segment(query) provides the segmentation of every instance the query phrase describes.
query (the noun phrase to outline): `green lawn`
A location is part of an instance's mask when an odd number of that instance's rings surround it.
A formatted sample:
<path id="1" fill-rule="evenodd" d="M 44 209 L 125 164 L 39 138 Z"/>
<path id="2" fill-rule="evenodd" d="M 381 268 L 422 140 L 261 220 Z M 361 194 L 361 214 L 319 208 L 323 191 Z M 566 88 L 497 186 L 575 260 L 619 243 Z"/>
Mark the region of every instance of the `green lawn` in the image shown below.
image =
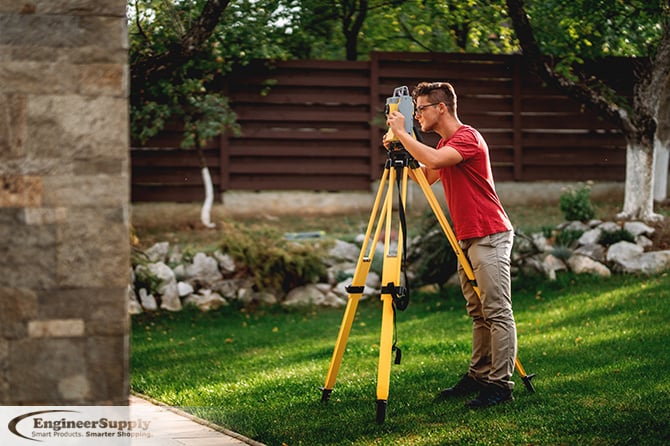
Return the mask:
<path id="1" fill-rule="evenodd" d="M 470 325 L 459 290 L 448 290 L 443 296 L 413 294 L 408 310 L 398 314 L 398 339 L 403 351 L 403 363 L 391 367 L 391 387 L 385 424 L 375 423 L 376 377 L 381 316 L 379 300 L 361 301 L 334 391 L 328 403 L 321 403 L 319 386 L 323 385 L 344 309 L 242 311 L 231 307 L 212 313 L 193 312 L 146 314 L 132 318 L 132 389 L 173 406 L 181 407 L 215 423 L 269 445 L 505 445 L 670 445 L 670 274 L 653 277 L 618 276 L 606 280 L 583 276 L 561 275 L 558 281 L 516 286 L 514 304 L 519 336 L 519 356 L 527 372 L 536 374 L 534 395 L 528 392 L 516 376 L 515 402 L 479 411 L 465 409 L 463 399 L 438 403 L 433 400 L 439 390 L 453 383 L 466 369 L 470 346 Z"/>

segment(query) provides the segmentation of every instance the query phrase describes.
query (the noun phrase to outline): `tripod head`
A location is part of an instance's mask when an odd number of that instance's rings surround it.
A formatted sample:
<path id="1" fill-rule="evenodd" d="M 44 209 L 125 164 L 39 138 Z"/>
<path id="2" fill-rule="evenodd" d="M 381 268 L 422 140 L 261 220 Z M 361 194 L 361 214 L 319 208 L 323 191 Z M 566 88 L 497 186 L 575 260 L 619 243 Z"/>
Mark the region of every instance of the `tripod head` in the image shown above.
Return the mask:
<path id="1" fill-rule="evenodd" d="M 407 86 L 402 86 L 394 89 L 393 96 L 386 98 L 385 114 L 388 118 L 389 114 L 395 111 L 401 112 L 405 119 L 405 128 L 407 132 L 416 138 L 416 135 L 413 128 L 414 110 L 414 103 Z M 388 150 L 397 150 L 403 147 L 397 137 L 393 134 L 392 130 L 389 128 L 386 135 L 386 139 L 389 143 Z"/>

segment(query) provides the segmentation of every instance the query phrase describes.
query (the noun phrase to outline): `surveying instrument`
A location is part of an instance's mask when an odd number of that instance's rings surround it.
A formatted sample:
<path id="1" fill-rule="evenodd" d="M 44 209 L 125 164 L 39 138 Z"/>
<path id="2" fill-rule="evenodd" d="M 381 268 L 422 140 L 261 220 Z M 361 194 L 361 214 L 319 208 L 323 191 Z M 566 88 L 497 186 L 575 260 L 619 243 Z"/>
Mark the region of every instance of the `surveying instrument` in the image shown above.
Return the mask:
<path id="1" fill-rule="evenodd" d="M 379 425 L 385 421 L 390 382 L 390 371 L 393 352 L 395 352 L 395 363 L 400 364 L 401 352 L 394 339 L 396 310 L 403 311 L 409 303 L 409 291 L 406 278 L 401 284 L 401 268 L 405 266 L 406 242 L 406 225 L 404 205 L 406 198 L 409 172 L 419 185 L 477 295 L 481 297 L 471 265 L 459 245 L 455 235 L 440 206 L 419 164 L 389 129 L 385 140 L 389 142 L 386 161 L 351 284 L 347 288 L 348 300 L 324 386 L 320 388 L 322 392 L 321 402 L 328 402 L 330 398 L 342 360 L 359 301 L 363 294 L 366 281 L 380 236 L 384 227 L 384 255 L 381 282 L 382 317 L 377 380 L 376 420 Z M 395 88 L 392 97 L 387 98 L 385 108 L 386 116 L 395 111 L 403 113 L 406 130 L 416 138 L 418 133 L 413 130 L 414 112 L 414 103 L 407 86 Z M 535 392 L 531 380 L 535 374 L 527 375 L 517 356 L 515 360 L 515 367 L 529 392 Z M 398 219 L 394 224 L 393 202 L 396 186 L 398 195 Z M 397 223 L 397 240 L 394 246 L 391 242 L 391 233 Z"/>

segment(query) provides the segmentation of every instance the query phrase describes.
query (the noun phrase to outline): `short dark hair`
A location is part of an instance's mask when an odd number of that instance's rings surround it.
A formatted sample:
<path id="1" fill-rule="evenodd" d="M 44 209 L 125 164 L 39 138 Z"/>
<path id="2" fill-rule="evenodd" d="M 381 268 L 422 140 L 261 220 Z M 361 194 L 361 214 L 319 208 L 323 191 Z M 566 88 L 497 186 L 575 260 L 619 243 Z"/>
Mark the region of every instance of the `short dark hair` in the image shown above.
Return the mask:
<path id="1" fill-rule="evenodd" d="M 416 86 L 412 92 L 412 96 L 415 101 L 420 96 L 428 96 L 430 103 L 436 103 L 443 102 L 451 113 L 456 114 L 457 104 L 457 97 L 453 86 L 447 82 L 421 82 Z"/>

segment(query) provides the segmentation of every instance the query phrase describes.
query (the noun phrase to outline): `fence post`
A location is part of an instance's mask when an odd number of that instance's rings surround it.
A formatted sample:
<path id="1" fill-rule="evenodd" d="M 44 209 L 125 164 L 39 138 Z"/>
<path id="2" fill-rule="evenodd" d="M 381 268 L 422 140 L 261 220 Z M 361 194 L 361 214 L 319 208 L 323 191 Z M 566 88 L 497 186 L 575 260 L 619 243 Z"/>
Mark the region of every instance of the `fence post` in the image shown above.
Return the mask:
<path id="1" fill-rule="evenodd" d="M 512 71 L 513 81 L 512 79 L 513 89 L 512 93 L 513 111 L 513 177 L 516 182 L 522 180 L 523 172 L 522 121 L 522 113 L 521 66 L 523 59 L 519 56 L 513 56 L 512 61 L 513 68 Z"/>
<path id="2" fill-rule="evenodd" d="M 230 188 L 230 147 L 228 139 L 228 132 L 226 131 L 219 136 L 219 176 L 220 180 L 219 185 L 219 190 L 221 198 L 221 203 L 223 203 L 224 192 Z"/>

